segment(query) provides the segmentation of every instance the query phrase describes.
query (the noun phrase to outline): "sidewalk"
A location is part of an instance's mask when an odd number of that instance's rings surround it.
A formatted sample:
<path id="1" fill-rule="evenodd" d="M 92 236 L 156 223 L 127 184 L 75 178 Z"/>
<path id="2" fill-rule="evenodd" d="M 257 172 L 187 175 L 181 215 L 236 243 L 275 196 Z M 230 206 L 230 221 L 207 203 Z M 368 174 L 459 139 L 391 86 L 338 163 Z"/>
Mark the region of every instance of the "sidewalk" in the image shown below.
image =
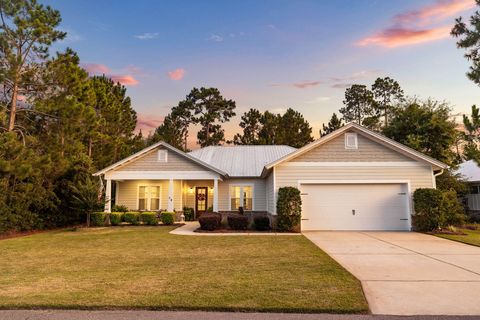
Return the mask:
<path id="1" fill-rule="evenodd" d="M 400 316 L 348 315 L 318 314 L 297 314 L 275 313 L 255 313 L 203 312 L 199 311 L 195 312 L 179 311 L 125 311 L 121 310 L 113 311 L 96 311 L 74 310 L 0 310 L 0 319 L 5 320 L 110 320 L 189 320 L 193 319 L 198 320 L 221 320 L 225 319 L 232 320 L 406 320 L 448 320 L 473 319 L 476 317 L 442 316 L 417 316 L 405 318 Z"/>

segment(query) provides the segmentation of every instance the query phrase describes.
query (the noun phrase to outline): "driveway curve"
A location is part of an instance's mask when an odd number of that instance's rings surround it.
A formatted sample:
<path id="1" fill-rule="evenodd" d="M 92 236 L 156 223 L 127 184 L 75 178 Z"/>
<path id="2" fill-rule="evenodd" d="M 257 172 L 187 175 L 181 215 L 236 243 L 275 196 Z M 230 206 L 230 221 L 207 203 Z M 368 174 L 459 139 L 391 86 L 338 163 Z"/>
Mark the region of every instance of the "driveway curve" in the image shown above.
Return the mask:
<path id="1" fill-rule="evenodd" d="M 424 234 L 412 232 L 336 232 L 314 231 L 304 233 L 305 236 L 327 253 L 360 280 L 372 313 L 392 315 L 480 315 L 480 248 Z"/>

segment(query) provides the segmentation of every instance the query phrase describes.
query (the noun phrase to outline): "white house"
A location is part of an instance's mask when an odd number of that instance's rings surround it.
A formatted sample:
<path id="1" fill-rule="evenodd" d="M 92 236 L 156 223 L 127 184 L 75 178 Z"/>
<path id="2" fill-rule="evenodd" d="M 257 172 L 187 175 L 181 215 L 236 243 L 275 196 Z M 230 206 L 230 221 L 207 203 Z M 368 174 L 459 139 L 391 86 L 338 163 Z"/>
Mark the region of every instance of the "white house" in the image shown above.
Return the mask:
<path id="1" fill-rule="evenodd" d="M 411 195 L 416 188 L 435 188 L 435 177 L 448 167 L 443 163 L 356 124 L 351 123 L 299 149 L 283 146 L 221 146 L 209 147 L 185 153 L 163 142 L 159 142 L 96 173 L 95 176 L 103 176 L 106 182 L 106 211 L 111 211 L 112 193 L 114 188 L 114 203 L 127 206 L 131 210 L 157 210 L 182 211 L 184 206 L 193 208 L 198 215 L 210 208 L 216 212 L 231 212 L 243 207 L 246 212 L 276 215 L 276 200 L 278 189 L 285 186 L 292 186 L 300 189 L 302 196 L 302 230 L 410 230 L 412 209 Z"/>

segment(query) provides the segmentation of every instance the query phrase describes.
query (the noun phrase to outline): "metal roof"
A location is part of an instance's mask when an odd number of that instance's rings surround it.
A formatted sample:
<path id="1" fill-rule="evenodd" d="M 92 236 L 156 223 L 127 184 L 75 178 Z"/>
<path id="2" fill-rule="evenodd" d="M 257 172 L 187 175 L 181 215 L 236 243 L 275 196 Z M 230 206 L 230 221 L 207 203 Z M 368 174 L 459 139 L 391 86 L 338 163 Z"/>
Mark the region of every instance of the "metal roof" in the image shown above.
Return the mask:
<path id="1" fill-rule="evenodd" d="M 469 160 L 464 162 L 459 165 L 457 170 L 453 171 L 455 172 L 453 173 L 460 174 L 469 182 L 476 182 L 480 181 L 480 168 L 477 163 L 473 160 Z"/>
<path id="2" fill-rule="evenodd" d="M 208 164 L 225 172 L 231 177 L 260 177 L 265 165 L 275 161 L 296 150 L 295 148 L 283 145 L 250 145 L 246 146 L 211 146 L 192 151 L 188 154 Z"/>

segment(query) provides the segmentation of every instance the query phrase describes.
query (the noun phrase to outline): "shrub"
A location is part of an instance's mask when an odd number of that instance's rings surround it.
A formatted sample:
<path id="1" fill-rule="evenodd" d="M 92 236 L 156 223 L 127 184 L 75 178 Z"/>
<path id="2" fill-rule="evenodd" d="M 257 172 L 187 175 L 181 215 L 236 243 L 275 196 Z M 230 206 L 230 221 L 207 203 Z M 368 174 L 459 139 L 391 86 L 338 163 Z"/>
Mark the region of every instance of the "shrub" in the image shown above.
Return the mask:
<path id="1" fill-rule="evenodd" d="M 155 212 L 143 212 L 141 213 L 140 214 L 140 221 L 147 225 L 156 225 L 158 224 L 158 220 L 157 215 Z"/>
<path id="2" fill-rule="evenodd" d="M 109 214 L 110 219 L 110 223 L 112 226 L 116 226 L 120 224 L 122 222 L 123 214 L 122 212 L 113 212 Z"/>
<path id="3" fill-rule="evenodd" d="M 280 231 L 292 231 L 298 227 L 300 223 L 301 215 L 301 199 L 300 192 L 297 188 L 293 187 L 283 187 L 278 190 L 278 197 L 276 206 L 277 208 L 277 226 Z"/>
<path id="4" fill-rule="evenodd" d="M 221 215 L 214 213 L 205 213 L 201 215 L 199 219 L 198 219 L 202 230 L 205 230 L 212 231 L 218 228 L 219 228 L 221 221 Z"/>
<path id="5" fill-rule="evenodd" d="M 248 226 L 248 217 L 238 214 L 229 214 L 227 217 L 228 224 L 231 229 L 236 230 L 246 230 Z"/>
<path id="6" fill-rule="evenodd" d="M 194 221 L 194 210 L 193 208 L 185 207 L 183 208 L 183 212 L 185 219 L 185 221 Z"/>
<path id="7" fill-rule="evenodd" d="M 413 197 L 415 213 L 412 217 L 412 221 L 414 229 L 420 231 L 431 231 L 436 229 L 445 228 L 452 225 L 459 225 L 465 222 L 465 215 L 463 207 L 459 200 L 455 191 L 451 190 L 442 192 L 442 191 L 435 189 L 425 188 L 423 189 L 417 189 L 414 193 Z"/>
<path id="8" fill-rule="evenodd" d="M 270 230 L 270 220 L 268 216 L 264 215 L 258 215 L 260 216 L 255 216 L 253 220 L 254 220 L 254 225 L 256 230 L 261 231 L 265 231 Z"/>
<path id="9" fill-rule="evenodd" d="M 122 205 L 114 205 L 112 209 L 112 212 L 116 212 L 125 213 L 129 211 L 127 207 L 128 206 Z"/>
<path id="10" fill-rule="evenodd" d="M 96 212 L 92 213 L 90 218 L 90 222 L 92 226 L 103 226 L 105 225 L 106 217 L 106 213 L 104 212 Z"/>
<path id="11" fill-rule="evenodd" d="M 463 225 L 466 219 L 465 211 L 463 206 L 459 200 L 456 191 L 452 190 L 442 192 L 441 213 L 442 218 L 440 227 L 452 226 L 456 226 Z"/>
<path id="12" fill-rule="evenodd" d="M 134 225 L 138 225 L 140 223 L 139 216 L 140 214 L 137 212 L 128 212 L 124 214 L 124 218 L 125 222 L 130 223 Z"/>
<path id="13" fill-rule="evenodd" d="M 161 220 L 163 224 L 167 225 L 171 225 L 174 223 L 175 217 L 175 212 L 169 212 L 165 211 L 161 213 Z"/>

